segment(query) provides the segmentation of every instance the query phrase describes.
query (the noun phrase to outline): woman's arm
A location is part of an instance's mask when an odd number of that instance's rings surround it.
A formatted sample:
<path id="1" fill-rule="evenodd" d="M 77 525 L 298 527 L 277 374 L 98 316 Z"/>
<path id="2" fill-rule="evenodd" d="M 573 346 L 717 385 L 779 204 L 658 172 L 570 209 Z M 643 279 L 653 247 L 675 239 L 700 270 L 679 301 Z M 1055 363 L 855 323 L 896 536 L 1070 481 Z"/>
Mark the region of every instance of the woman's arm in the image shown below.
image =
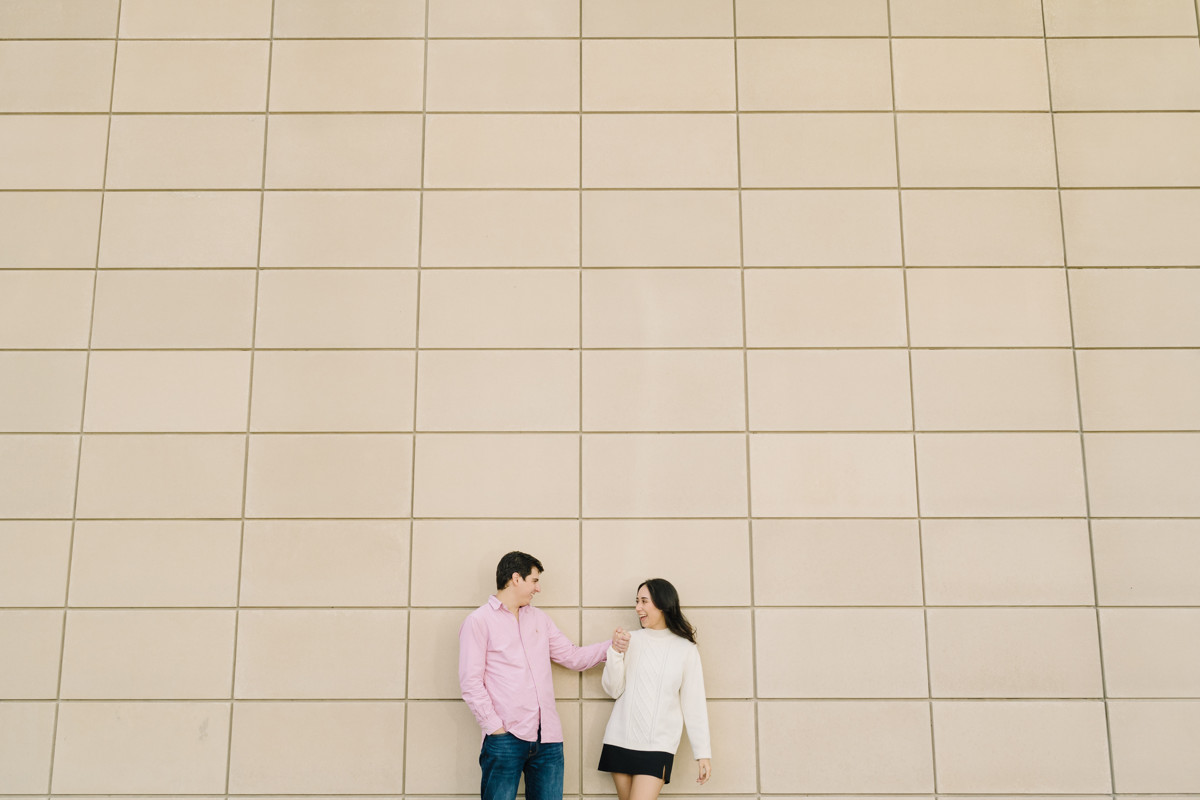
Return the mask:
<path id="1" fill-rule="evenodd" d="M 625 653 L 619 652 L 610 646 L 608 650 L 601 680 L 603 689 L 607 695 L 615 699 L 621 696 L 625 688 Z"/>
<path id="2" fill-rule="evenodd" d="M 682 681 L 680 691 L 680 705 L 694 757 L 699 761 L 706 762 L 711 758 L 711 748 L 703 676 L 698 650 L 693 645 L 690 649 L 684 661 Z M 708 779 L 704 775 L 708 772 L 707 764 L 701 764 L 701 775 L 704 781 Z"/>

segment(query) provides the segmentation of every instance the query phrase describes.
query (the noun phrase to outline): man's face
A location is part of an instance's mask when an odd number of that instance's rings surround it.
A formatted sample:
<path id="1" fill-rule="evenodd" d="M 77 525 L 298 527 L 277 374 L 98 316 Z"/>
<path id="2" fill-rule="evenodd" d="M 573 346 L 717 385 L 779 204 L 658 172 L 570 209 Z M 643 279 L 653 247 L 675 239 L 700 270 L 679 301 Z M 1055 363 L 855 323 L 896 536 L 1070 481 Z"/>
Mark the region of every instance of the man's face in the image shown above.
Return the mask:
<path id="1" fill-rule="evenodd" d="M 541 591 L 540 586 L 540 572 L 535 566 L 527 577 L 523 578 L 517 573 L 513 573 L 512 584 L 515 592 L 519 607 L 531 604 L 534 596 Z"/>

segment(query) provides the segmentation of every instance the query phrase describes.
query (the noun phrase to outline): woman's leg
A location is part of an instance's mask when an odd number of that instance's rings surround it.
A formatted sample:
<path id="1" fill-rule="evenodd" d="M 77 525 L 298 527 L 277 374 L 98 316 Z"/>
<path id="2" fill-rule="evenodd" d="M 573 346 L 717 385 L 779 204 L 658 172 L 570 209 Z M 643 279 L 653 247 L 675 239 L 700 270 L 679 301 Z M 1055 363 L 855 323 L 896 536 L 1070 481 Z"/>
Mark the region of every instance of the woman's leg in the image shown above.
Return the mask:
<path id="1" fill-rule="evenodd" d="M 664 785 L 664 779 L 647 775 L 633 775 L 631 782 L 631 787 L 628 800 L 657 800 L 658 796 Z"/>
<path id="2" fill-rule="evenodd" d="M 619 800 L 629 800 L 632 778 L 631 774 L 619 773 L 611 773 L 615 785 Z"/>

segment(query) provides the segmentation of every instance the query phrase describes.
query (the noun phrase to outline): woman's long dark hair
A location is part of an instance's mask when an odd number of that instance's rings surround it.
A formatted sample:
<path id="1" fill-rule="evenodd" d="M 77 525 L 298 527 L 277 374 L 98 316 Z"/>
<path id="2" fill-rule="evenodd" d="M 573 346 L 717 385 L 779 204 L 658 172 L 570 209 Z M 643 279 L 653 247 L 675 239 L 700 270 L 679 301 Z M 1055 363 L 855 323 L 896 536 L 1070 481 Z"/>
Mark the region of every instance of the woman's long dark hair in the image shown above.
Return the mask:
<path id="1" fill-rule="evenodd" d="M 654 606 L 662 612 L 668 629 L 677 635 L 695 644 L 695 629 L 681 612 L 678 593 L 674 586 L 667 580 L 659 578 L 650 578 L 638 586 L 639 591 L 643 586 L 647 589 Z"/>

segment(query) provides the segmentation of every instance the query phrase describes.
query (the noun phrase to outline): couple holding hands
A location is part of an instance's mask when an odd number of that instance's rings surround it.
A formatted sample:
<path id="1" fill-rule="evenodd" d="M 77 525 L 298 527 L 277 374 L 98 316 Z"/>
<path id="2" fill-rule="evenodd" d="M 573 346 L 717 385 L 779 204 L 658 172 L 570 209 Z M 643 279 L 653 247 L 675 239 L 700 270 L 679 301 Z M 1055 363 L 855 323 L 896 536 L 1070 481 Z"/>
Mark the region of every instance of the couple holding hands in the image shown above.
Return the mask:
<path id="1" fill-rule="evenodd" d="M 620 800 L 654 800 L 670 780 L 673 760 L 685 721 L 699 771 L 697 784 L 704 784 L 710 777 L 710 746 L 703 678 L 694 629 L 681 612 L 676 590 L 666 579 L 650 579 L 637 586 L 635 605 L 641 628 L 633 633 L 617 628 L 611 640 L 577 648 L 543 612 L 530 604 L 540 589 L 542 565 L 535 557 L 514 550 L 501 558 L 496 571 L 497 592 L 466 618 L 460 630 L 459 678 L 463 696 L 484 732 L 480 755 L 482 800 L 514 800 L 523 773 L 527 800 L 561 800 L 563 792 L 563 730 L 556 711 L 550 661 L 581 672 L 604 660 L 602 687 L 616 701 L 605 731 L 598 769 L 611 773 Z"/>

